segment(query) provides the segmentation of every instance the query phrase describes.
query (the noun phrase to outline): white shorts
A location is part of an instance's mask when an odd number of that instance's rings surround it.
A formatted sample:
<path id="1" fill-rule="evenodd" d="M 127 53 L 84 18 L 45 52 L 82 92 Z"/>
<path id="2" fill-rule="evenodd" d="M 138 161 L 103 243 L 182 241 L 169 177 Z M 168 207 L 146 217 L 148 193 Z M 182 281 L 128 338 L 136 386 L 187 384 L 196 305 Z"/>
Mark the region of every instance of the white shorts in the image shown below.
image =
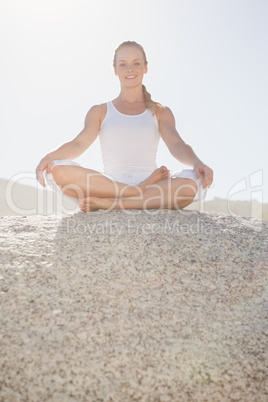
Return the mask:
<path id="1" fill-rule="evenodd" d="M 203 175 L 202 173 L 200 179 L 197 179 L 196 175 L 193 169 L 183 169 L 172 174 L 170 178 L 186 178 L 195 181 L 198 187 L 197 192 L 194 198 L 193 202 L 200 201 L 205 199 L 207 193 L 207 189 L 203 189 Z M 136 185 L 147 177 L 148 177 L 150 173 L 143 176 L 139 173 L 135 174 L 131 173 L 122 173 L 118 175 L 113 176 L 105 173 L 101 173 L 107 177 L 114 180 L 127 184 L 132 185 Z M 45 177 L 48 185 L 53 188 L 53 190 L 62 192 L 61 191 L 54 180 L 52 174 L 48 174 L 45 170 Z M 77 163 L 71 160 L 54 160 L 52 170 L 54 166 L 67 166 L 65 165 L 82 166 Z M 73 198 L 66 195 L 64 197 Z"/>

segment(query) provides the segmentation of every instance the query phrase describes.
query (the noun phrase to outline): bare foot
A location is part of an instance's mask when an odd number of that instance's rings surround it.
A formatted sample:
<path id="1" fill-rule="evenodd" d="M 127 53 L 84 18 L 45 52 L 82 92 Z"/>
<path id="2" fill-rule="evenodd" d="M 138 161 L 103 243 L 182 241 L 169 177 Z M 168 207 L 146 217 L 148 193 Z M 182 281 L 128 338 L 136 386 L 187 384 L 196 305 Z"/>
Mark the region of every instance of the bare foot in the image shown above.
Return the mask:
<path id="1" fill-rule="evenodd" d="M 140 188 L 141 186 L 142 191 L 145 191 L 149 186 L 154 184 L 162 180 L 168 179 L 170 176 L 171 175 L 169 170 L 165 166 L 161 166 L 160 168 L 155 169 L 151 175 L 139 184 Z"/>
<path id="2" fill-rule="evenodd" d="M 79 207 L 82 212 L 91 212 L 95 211 L 99 209 L 110 209 L 114 201 L 114 199 L 106 198 L 90 197 L 86 197 L 79 200 Z"/>

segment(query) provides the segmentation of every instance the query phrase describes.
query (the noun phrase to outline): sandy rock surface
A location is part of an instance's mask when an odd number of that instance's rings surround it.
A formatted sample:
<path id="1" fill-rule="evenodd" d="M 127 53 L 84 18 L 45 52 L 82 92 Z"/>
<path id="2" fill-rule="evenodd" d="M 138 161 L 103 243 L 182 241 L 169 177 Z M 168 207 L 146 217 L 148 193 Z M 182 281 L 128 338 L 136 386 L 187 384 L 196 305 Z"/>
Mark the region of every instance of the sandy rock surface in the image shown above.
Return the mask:
<path id="1" fill-rule="evenodd" d="M 180 211 L 129 211 L 98 212 L 86 214 L 80 213 L 62 217 L 58 216 L 0 217 L 0 402 L 31 401 L 69 402 L 78 401 L 151 401 L 190 401 L 268 401 L 268 223 L 254 219 L 184 210 Z"/>

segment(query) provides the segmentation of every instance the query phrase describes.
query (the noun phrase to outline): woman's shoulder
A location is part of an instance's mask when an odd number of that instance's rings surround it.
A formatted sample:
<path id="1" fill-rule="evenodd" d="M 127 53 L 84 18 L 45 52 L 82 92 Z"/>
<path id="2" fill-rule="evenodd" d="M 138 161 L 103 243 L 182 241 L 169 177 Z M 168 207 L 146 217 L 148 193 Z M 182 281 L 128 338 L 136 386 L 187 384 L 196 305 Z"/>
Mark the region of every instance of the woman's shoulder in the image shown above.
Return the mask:
<path id="1" fill-rule="evenodd" d="M 105 117 L 107 110 L 107 104 L 105 103 L 100 103 L 102 104 L 97 104 L 92 106 L 87 113 L 85 120 L 86 124 L 89 120 L 95 119 L 99 120 L 100 124 L 101 124 Z"/>
<path id="2" fill-rule="evenodd" d="M 156 110 L 155 113 L 157 119 L 159 123 L 164 120 L 168 119 L 173 118 L 173 114 L 171 110 L 168 106 L 159 105 Z"/>

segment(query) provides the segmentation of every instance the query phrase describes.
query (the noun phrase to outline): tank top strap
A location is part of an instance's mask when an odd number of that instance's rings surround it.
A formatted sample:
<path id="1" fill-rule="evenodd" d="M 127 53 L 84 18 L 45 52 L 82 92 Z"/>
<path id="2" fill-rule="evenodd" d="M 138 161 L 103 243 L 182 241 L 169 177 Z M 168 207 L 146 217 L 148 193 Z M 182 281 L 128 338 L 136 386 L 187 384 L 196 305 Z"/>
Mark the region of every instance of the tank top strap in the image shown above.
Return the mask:
<path id="1" fill-rule="evenodd" d="M 112 102 L 113 101 L 109 101 L 105 104 L 107 104 L 107 114 L 111 115 L 115 115 L 116 117 L 116 110 Z"/>

